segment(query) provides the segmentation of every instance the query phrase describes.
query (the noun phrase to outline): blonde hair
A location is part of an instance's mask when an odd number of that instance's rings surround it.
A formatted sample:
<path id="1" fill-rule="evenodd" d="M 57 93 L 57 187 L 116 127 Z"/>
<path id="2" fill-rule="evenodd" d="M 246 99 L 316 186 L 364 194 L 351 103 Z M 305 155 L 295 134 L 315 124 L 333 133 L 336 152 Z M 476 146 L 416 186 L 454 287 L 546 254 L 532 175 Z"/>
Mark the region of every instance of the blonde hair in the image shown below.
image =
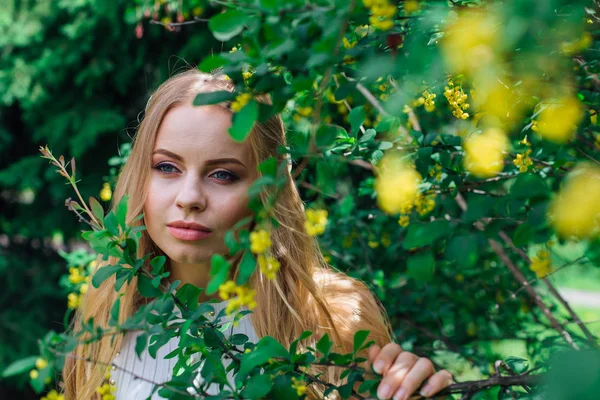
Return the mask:
<path id="1" fill-rule="evenodd" d="M 337 346 L 336 352 L 352 352 L 354 332 L 364 329 L 371 330 L 370 338 L 381 346 L 391 341 L 391 330 L 385 311 L 363 283 L 342 273 L 333 271 L 326 263 L 315 239 L 307 234 L 304 228 L 305 217 L 303 203 L 289 171 L 285 169 L 287 183 L 279 193 L 272 212 L 280 226 L 272 231 L 273 253 L 280 261 L 281 267 L 275 280 L 267 279 L 257 270 L 249 280 L 256 293 L 257 306 L 250 317 L 258 337 L 272 336 L 286 347 L 306 329 L 314 332 L 306 344 L 313 344 L 327 332 Z M 148 102 L 145 115 L 134 139 L 131 153 L 119 176 L 114 193 L 112 207 L 114 208 L 125 195 L 129 196 L 127 221 L 132 225 L 142 225 L 143 221 L 130 222 L 141 214 L 146 197 L 152 152 L 159 125 L 168 111 L 179 104 L 192 101 L 197 93 L 223 90 L 234 91 L 234 84 L 223 75 L 202 73 L 195 68 L 171 77 L 159 87 Z M 102 384 L 106 365 L 112 361 L 121 345 L 122 333 L 114 337 L 106 336 L 94 343 L 78 346 L 73 352 L 74 357 L 67 357 L 63 372 L 65 396 L 67 400 L 78 399 L 101 399 L 95 390 Z M 119 322 L 122 323 L 136 312 L 143 299 L 137 290 L 136 278 L 116 292 L 114 288 L 114 275 L 97 288 L 90 286 L 71 324 L 72 332 L 77 332 L 82 324 L 93 318 L 95 325 L 107 328 L 112 304 L 121 295 Z M 279 114 L 263 122 L 257 122 L 248 137 L 253 159 L 257 164 L 270 157 L 276 157 L 279 163 L 288 161 L 277 149 L 286 144 L 284 126 Z M 156 255 L 164 255 L 144 230 L 138 249 L 138 257 L 152 252 Z M 331 383 L 339 383 L 339 372 L 330 368 L 321 378 Z M 309 389 L 311 397 L 322 397 L 323 388 L 311 385 Z M 103 262 L 99 256 L 96 268 L 115 263 L 115 258 Z M 257 101 L 271 104 L 269 95 L 259 95 Z M 232 266 L 233 277 L 237 272 L 237 263 Z M 270 193 L 263 193 L 263 205 Z M 150 273 L 149 264 L 143 266 Z M 218 106 L 228 107 L 227 102 Z M 315 367 L 314 373 L 322 371 Z"/>

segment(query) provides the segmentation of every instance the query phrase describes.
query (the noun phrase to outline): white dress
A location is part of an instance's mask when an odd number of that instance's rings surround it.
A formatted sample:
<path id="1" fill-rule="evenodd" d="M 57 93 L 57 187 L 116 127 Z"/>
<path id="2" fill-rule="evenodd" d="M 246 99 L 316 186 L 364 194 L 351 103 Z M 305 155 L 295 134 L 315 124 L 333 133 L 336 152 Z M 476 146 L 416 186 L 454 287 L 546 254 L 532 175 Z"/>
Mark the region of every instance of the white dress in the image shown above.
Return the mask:
<path id="1" fill-rule="evenodd" d="M 167 359 L 163 358 L 178 347 L 179 337 L 174 337 L 157 351 L 156 359 L 151 358 L 147 348 L 143 351 L 140 360 L 135 352 L 136 338 L 144 332 L 127 332 L 122 343 L 121 350 L 112 362 L 117 368 L 113 367 L 111 373 L 111 384 L 116 385 L 116 400 L 146 400 L 153 389 L 154 384 L 134 377 L 128 371 L 157 383 L 166 383 L 172 378 L 172 370 L 177 361 L 177 357 Z M 252 325 L 249 315 L 245 315 L 239 322 L 237 326 L 230 325 L 224 333 L 226 337 L 239 333 L 247 335 L 250 342 L 256 343 L 259 339 Z M 228 301 L 213 304 L 214 316 L 206 315 L 212 322 L 226 306 Z M 211 394 L 218 394 L 218 384 L 211 384 L 207 391 Z M 194 385 L 199 385 L 202 380 L 199 372 L 194 381 Z M 154 400 L 161 399 L 157 390 L 150 399 Z M 193 387 L 188 387 L 189 394 L 196 393 Z M 233 377 L 230 373 L 227 378 L 233 385 Z M 232 361 L 224 359 L 223 363 L 225 367 Z M 221 321 L 231 321 L 232 317 L 221 318 Z M 175 308 L 174 312 L 180 315 L 179 309 Z M 195 397 L 190 394 L 190 398 Z"/>

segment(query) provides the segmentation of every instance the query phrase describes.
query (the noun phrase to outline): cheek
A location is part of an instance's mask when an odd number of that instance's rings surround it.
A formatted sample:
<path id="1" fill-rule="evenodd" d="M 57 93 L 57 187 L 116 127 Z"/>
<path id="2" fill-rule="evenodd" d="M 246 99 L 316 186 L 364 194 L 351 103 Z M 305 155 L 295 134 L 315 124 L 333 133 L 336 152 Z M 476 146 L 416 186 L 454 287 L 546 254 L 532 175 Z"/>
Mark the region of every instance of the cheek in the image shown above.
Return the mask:
<path id="1" fill-rule="evenodd" d="M 222 228 L 229 228 L 236 224 L 240 220 L 252 214 L 252 212 L 247 206 L 249 199 L 246 193 L 247 188 L 237 193 L 223 198 L 218 204 L 219 213 L 221 217 L 219 222 Z"/>

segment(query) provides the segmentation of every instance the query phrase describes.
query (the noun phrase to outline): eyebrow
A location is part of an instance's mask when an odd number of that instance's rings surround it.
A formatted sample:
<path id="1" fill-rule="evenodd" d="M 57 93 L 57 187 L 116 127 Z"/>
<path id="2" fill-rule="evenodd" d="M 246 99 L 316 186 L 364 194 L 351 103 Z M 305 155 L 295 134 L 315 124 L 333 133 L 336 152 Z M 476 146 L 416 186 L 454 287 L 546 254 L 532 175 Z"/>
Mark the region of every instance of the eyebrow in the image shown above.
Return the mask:
<path id="1" fill-rule="evenodd" d="M 206 165 L 210 165 L 230 163 L 238 164 L 244 167 L 246 166 L 239 160 L 235 158 L 220 158 L 218 159 L 210 159 L 205 162 Z M 184 161 L 182 157 L 176 154 L 165 149 L 161 149 L 154 150 L 153 154 L 161 154 L 172 158 L 182 162 Z"/>

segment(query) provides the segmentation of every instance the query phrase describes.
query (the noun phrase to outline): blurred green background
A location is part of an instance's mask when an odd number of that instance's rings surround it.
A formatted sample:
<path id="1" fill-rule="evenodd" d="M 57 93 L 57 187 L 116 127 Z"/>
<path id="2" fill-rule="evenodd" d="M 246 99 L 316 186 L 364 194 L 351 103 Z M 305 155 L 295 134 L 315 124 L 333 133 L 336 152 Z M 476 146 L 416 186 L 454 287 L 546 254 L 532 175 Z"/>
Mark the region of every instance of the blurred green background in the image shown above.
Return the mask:
<path id="1" fill-rule="evenodd" d="M 183 26 L 177 33 L 145 21 L 138 26 L 139 16 L 128 12 L 135 1 L 77 0 L 44 0 L 34 1 L 0 0 L 0 282 L 3 288 L 0 298 L 0 371 L 14 360 L 38 353 L 36 339 L 43 337 L 48 330 L 63 331 L 68 291 L 59 285 L 59 281 L 68 271 L 66 261 L 58 254 L 59 250 L 70 252 L 83 246 L 79 233 L 84 228 L 63 205 L 65 199 L 72 196 L 72 188 L 39 156 L 38 147 L 49 144 L 54 154 L 77 158 L 78 175 L 86 178 L 78 185 L 84 197 L 98 196 L 104 182 L 111 182 L 116 172 L 109 162 L 131 138 L 150 93 L 169 76 L 223 49 L 208 30 L 197 25 Z M 600 270 L 588 264 L 562 269 L 549 279 L 562 289 L 583 321 L 600 320 Z M 525 342 L 519 339 L 488 340 L 473 333 L 460 344 L 488 353 L 490 359 L 517 356 L 528 358 Z M 0 382 L 0 398 L 38 399 L 29 387 L 27 375 Z M 438 355 L 436 361 L 442 364 L 452 363 L 458 380 L 482 378 L 481 373 L 452 353 Z M 562 265 L 561 258 L 572 260 L 580 256 L 584 250 L 574 245 L 565 245 L 554 256 L 553 264 Z M 588 325 L 593 334 L 600 335 L 600 322 Z M 374 273 L 370 282 L 376 288 L 383 274 Z M 403 344 L 407 349 L 413 341 L 408 334 Z"/>

